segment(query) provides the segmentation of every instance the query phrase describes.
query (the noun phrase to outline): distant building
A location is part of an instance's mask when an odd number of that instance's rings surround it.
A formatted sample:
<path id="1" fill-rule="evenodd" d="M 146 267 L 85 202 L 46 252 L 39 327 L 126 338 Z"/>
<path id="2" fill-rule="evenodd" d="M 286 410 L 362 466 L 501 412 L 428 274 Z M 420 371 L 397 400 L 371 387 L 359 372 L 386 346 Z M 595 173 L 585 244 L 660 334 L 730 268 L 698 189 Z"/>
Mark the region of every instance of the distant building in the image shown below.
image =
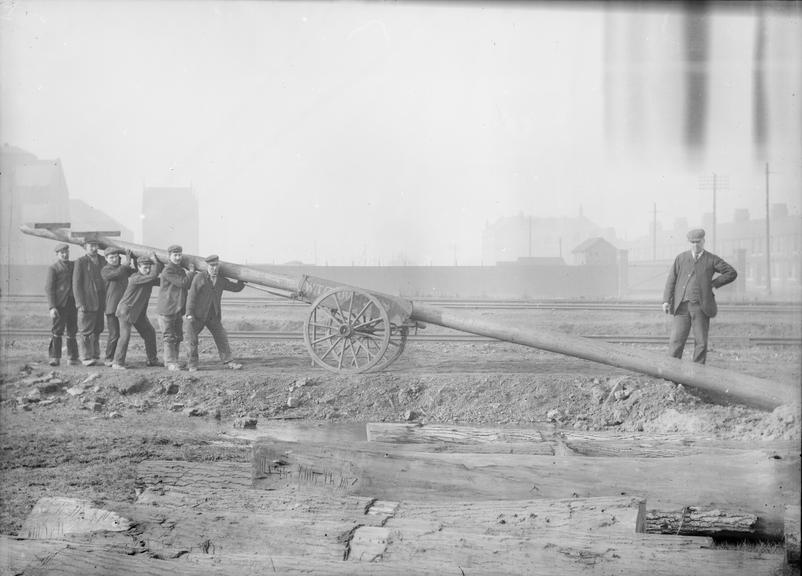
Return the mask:
<path id="1" fill-rule="evenodd" d="M 563 258 L 563 253 L 591 237 L 600 237 L 611 243 L 617 242 L 614 230 L 610 228 L 602 228 L 581 215 L 576 217 L 544 218 L 520 214 L 513 217 L 502 218 L 484 228 L 482 239 L 482 263 L 493 265 L 497 263 L 514 261 L 521 258 Z"/>
<path id="2" fill-rule="evenodd" d="M 767 290 L 766 217 L 751 219 L 748 210 L 737 209 L 732 221 L 727 222 L 717 222 L 713 232 L 713 214 L 703 214 L 701 226 L 706 230 L 706 249 L 717 254 L 736 267 L 743 280 L 746 293 Z M 798 295 L 802 287 L 801 271 L 802 253 L 802 215 L 790 214 L 786 204 L 779 203 L 771 206 L 769 217 L 769 230 L 771 241 L 769 248 L 771 283 L 772 292 Z M 689 227 L 686 219 L 676 220 L 672 230 L 664 230 L 659 226 L 651 234 L 626 243 L 630 263 L 636 265 L 652 262 L 661 267 L 672 261 L 677 254 L 690 248 L 686 236 Z"/>
<path id="3" fill-rule="evenodd" d="M 163 249 L 172 244 L 180 244 L 186 253 L 199 255 L 199 206 L 194 192 L 191 187 L 145 187 L 143 192 L 142 227 L 142 244 Z"/>
<path id="4" fill-rule="evenodd" d="M 574 256 L 574 264 L 579 265 L 600 265 L 604 266 L 608 265 L 615 266 L 617 263 L 617 257 L 618 249 L 605 239 L 600 237 L 595 237 L 584 241 L 575 248 L 572 252 Z"/>
<path id="5" fill-rule="evenodd" d="M 49 223 L 70 223 L 72 231 L 119 231 L 122 240 L 132 240 L 133 233 L 111 217 L 80 200 L 70 199 L 62 165 L 59 159 L 40 159 L 33 154 L 5 143 L 0 150 L 0 263 L 0 289 L 4 293 L 24 294 L 41 293 L 44 285 L 44 268 L 55 260 L 54 242 L 26 235 L 18 230 L 22 224 Z M 74 260 L 84 252 L 76 246 L 70 255 Z"/>
<path id="6" fill-rule="evenodd" d="M 745 259 L 746 269 L 738 271 L 745 275 L 746 289 L 767 288 L 766 273 L 766 218 L 751 219 L 747 210 L 736 210 L 734 221 L 717 224 L 716 235 L 715 252 L 726 259 L 736 259 L 739 250 L 745 251 Z M 771 206 L 769 217 L 770 236 L 771 240 L 769 247 L 771 282 L 772 290 L 799 290 L 802 286 L 800 279 L 800 264 L 802 260 L 802 216 L 789 214 L 786 204 L 779 203 Z"/>
<path id="7" fill-rule="evenodd" d="M 43 160 L 19 148 L 4 143 L 0 152 L 0 216 L 2 220 L 0 227 L 0 266 L 48 264 L 54 260 L 53 243 L 22 234 L 19 229 L 22 224 L 40 222 L 59 222 L 66 223 L 70 221 L 70 209 L 67 186 L 60 160 L 56 159 Z"/>

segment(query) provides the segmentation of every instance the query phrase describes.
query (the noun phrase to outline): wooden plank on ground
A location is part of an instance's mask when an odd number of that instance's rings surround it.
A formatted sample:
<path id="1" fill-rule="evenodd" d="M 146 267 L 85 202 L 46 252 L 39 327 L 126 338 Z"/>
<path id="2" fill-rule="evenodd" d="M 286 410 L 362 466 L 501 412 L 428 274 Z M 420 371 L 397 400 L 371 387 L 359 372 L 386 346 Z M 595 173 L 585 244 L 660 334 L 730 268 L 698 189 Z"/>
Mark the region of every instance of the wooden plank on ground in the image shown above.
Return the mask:
<path id="1" fill-rule="evenodd" d="M 561 530 L 571 533 L 577 531 L 604 534 L 616 533 L 626 535 L 643 532 L 645 527 L 645 501 L 638 497 L 613 497 L 509 500 L 484 500 L 465 502 L 401 502 L 385 524 L 391 526 L 403 521 L 424 521 L 441 526 L 458 526 L 463 531 L 476 531 L 483 534 L 493 533 L 522 535 L 544 531 L 552 533 Z"/>
<path id="2" fill-rule="evenodd" d="M 646 515 L 645 532 L 659 534 L 692 535 L 702 535 L 728 537 L 755 535 L 758 525 L 758 518 L 757 514 L 713 509 L 703 509 L 693 506 L 687 506 L 680 510 L 674 511 L 666 511 L 650 510 Z"/>
<path id="3" fill-rule="evenodd" d="M 669 464 L 662 458 L 606 458 L 538 455 L 425 453 L 375 451 L 365 443 L 354 449 L 318 444 L 259 441 L 254 444 L 254 486 L 265 489 L 291 484 L 299 489 L 327 489 L 330 493 L 364 495 L 391 500 L 457 500 L 555 498 L 614 496 L 626 495 L 646 498 L 651 509 L 664 510 L 682 509 L 686 505 L 756 513 L 760 518 L 759 533 L 782 538 L 785 502 L 797 501 L 800 479 L 798 454 L 787 454 L 778 460 L 761 451 L 745 451 L 722 455 L 694 455 L 671 458 Z"/>
<path id="4" fill-rule="evenodd" d="M 12 567 L 10 574 L 77 576 L 186 576 L 229 575 L 252 576 L 268 574 L 387 575 L 409 574 L 424 575 L 498 574 L 544 576 L 559 574 L 567 576 L 607 576 L 630 574 L 708 576 L 774 575 L 782 567 L 783 553 L 757 553 L 747 550 L 731 549 L 725 550 L 711 549 L 704 538 L 661 536 L 635 534 L 630 538 L 616 537 L 607 542 L 574 542 L 567 544 L 547 541 L 523 543 L 529 554 L 516 548 L 520 540 L 509 541 L 490 536 L 485 546 L 498 551 L 489 557 L 471 548 L 472 540 L 458 541 L 458 547 L 451 548 L 454 538 L 433 533 L 428 547 L 397 551 L 395 559 L 391 554 L 375 562 L 360 562 L 349 560 L 323 560 L 310 555 L 264 554 L 254 551 L 248 554 L 191 552 L 174 559 L 157 559 L 142 553 L 133 555 L 96 547 L 41 540 L 16 540 L 0 536 L 0 556 L 4 563 L 0 568 Z"/>
<path id="5" fill-rule="evenodd" d="M 398 566 L 437 562 L 453 573 L 478 574 L 602 574 L 606 575 L 619 574 L 675 575 L 680 574 L 711 575 L 776 574 L 783 561 L 781 553 L 757 554 L 734 550 L 713 549 L 708 538 L 640 534 L 607 536 L 600 538 L 586 534 L 573 534 L 567 541 L 562 533 L 553 538 L 546 534 L 528 538 L 466 533 L 450 528 L 438 530 L 426 525 L 417 526 L 408 525 L 395 528 L 389 526 L 389 545 L 380 562 Z"/>
<path id="6" fill-rule="evenodd" d="M 644 530 L 645 504 L 640 498 L 618 498 L 505 501 L 495 500 L 491 501 L 426 503 L 401 502 L 396 505 L 381 526 L 357 527 L 345 553 L 349 558 L 364 561 L 376 561 L 397 548 L 399 540 L 402 548 L 429 547 L 431 532 L 453 534 L 452 540 L 442 545 L 460 548 L 467 538 L 472 540 L 473 554 L 493 557 L 498 551 L 499 540 L 506 546 L 515 539 L 515 548 L 530 552 L 525 542 L 537 542 L 545 537 L 566 542 L 589 535 L 606 542 L 613 536 L 629 537 Z"/>
<path id="7" fill-rule="evenodd" d="M 22 539 L 10 536 L 0 535 L 0 575 L 17 575 L 25 573 L 29 569 L 42 565 L 57 552 L 67 547 L 67 543 L 62 541 L 55 541 Z"/>
<path id="8" fill-rule="evenodd" d="M 151 460 L 138 463 L 135 484 L 138 503 L 156 502 L 163 506 L 187 506 L 192 507 L 207 501 L 215 502 L 222 508 L 227 507 L 231 501 L 239 501 L 241 492 L 252 490 L 252 466 L 246 463 L 232 462 L 196 462 Z"/>
<path id="9" fill-rule="evenodd" d="M 420 447 L 419 451 L 484 452 L 574 455 L 616 457 L 624 456 L 637 457 L 669 457 L 699 454 L 722 454 L 747 450 L 763 450 L 768 452 L 791 453 L 798 448 L 798 441 L 776 441 L 754 442 L 746 445 L 741 441 L 730 441 L 684 434 L 657 434 L 624 432 L 584 431 L 544 426 L 529 428 L 474 427 L 453 425 L 405 423 L 368 423 L 366 427 L 367 439 L 372 442 Z"/>
<path id="10" fill-rule="evenodd" d="M 509 428 L 474 427 L 440 424 L 396 423 L 367 423 L 366 427 L 367 441 L 389 443 L 410 443 L 419 444 L 442 443 L 457 445 L 471 445 L 509 443 L 542 443 L 547 440 L 539 429 Z"/>

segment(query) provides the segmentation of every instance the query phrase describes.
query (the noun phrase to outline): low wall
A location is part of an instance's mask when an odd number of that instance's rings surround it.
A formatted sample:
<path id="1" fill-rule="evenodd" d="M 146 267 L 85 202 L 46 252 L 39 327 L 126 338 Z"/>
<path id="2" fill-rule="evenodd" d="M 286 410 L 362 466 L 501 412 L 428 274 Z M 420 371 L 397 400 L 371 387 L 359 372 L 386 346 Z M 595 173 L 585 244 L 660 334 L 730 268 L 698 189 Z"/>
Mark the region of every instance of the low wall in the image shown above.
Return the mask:
<path id="1" fill-rule="evenodd" d="M 658 300 L 662 298 L 662 292 L 670 262 L 659 263 L 630 263 L 627 269 L 627 286 L 619 290 L 619 278 L 615 266 L 502 266 L 468 267 L 438 266 L 370 267 L 278 266 L 256 265 L 252 267 L 290 276 L 310 275 L 407 298 L 530 299 L 610 299 L 621 298 Z M 43 294 L 47 266 L 0 266 L 0 294 Z M 771 299 L 766 296 L 764 287 L 736 282 L 716 292 L 719 302 L 762 300 L 802 301 L 802 290 L 798 284 L 786 286 L 773 284 Z"/>

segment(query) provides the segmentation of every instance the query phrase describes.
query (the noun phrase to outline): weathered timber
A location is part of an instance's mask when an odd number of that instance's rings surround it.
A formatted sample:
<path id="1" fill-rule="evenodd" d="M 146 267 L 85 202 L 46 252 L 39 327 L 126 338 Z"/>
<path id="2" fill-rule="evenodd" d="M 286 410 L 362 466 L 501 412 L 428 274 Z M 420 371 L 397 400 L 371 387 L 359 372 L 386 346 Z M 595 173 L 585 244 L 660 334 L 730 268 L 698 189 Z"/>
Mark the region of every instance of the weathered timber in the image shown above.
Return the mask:
<path id="1" fill-rule="evenodd" d="M 785 510 L 784 533 L 786 556 L 788 563 L 797 564 L 800 562 L 800 502 L 786 505 Z"/>
<path id="2" fill-rule="evenodd" d="M 0 542 L 5 554 L 4 566 L 14 566 L 14 573 L 94 576 L 104 574 L 159 576 L 193 574 L 376 574 L 567 574 L 617 574 L 626 573 L 675 574 L 678 568 L 687 574 L 772 574 L 784 560 L 784 554 L 757 554 L 736 550 L 714 550 L 707 538 L 644 535 L 635 533 L 643 517 L 643 501 L 632 497 L 548 500 L 542 499 L 461 502 L 445 498 L 416 502 L 333 495 L 322 491 L 299 491 L 295 485 L 264 492 L 237 486 L 225 490 L 221 473 L 230 463 L 149 462 L 141 464 L 137 482 L 149 496 L 145 503 L 104 503 L 103 508 L 132 521 L 132 546 L 104 546 L 103 532 L 91 532 L 91 540 L 51 545 L 51 541 L 36 540 Z M 173 505 L 169 495 L 175 491 L 195 499 L 192 505 Z M 242 465 L 234 465 L 231 477 L 244 478 Z M 163 493 L 148 488 L 154 482 L 161 485 Z M 225 498 L 226 508 L 221 510 L 219 498 Z M 196 484 L 185 479 L 194 477 L 201 480 Z"/>
<path id="3" fill-rule="evenodd" d="M 352 449 L 330 445 L 261 441 L 254 444 L 254 487 L 265 488 L 292 485 L 300 490 L 316 488 L 340 494 L 365 495 L 391 500 L 455 500 L 589 497 L 630 495 L 647 498 L 651 508 L 662 510 L 680 509 L 688 505 L 750 512 L 759 515 L 757 533 L 776 538 L 783 536 L 784 504 L 797 499 L 800 479 L 798 454 L 784 454 L 779 460 L 764 451 L 746 451 L 717 456 L 697 455 L 672 457 L 669 465 L 660 458 L 607 458 L 513 454 L 466 454 L 375 451 L 366 443 Z"/>
<path id="4" fill-rule="evenodd" d="M 627 536 L 645 531 L 646 503 L 639 497 L 612 497 L 510 500 L 481 500 L 466 502 L 401 502 L 383 525 L 392 527 L 408 524 L 426 524 L 442 528 L 451 527 L 464 533 L 491 534 L 506 536 L 537 537 L 546 533 L 555 538 L 564 537 L 570 540 L 572 533 L 591 533 L 601 537 L 615 534 Z"/>
<path id="5" fill-rule="evenodd" d="M 416 533 L 412 527 L 397 531 L 390 528 L 388 537 L 390 542 L 379 563 L 414 566 L 435 558 L 444 567 L 457 566 L 463 574 L 588 574 L 712 575 L 775 574 L 783 561 L 780 553 L 757 554 L 736 550 L 719 550 L 711 548 L 707 538 L 634 534 L 628 537 L 616 535 L 608 538 L 596 538 L 586 535 L 574 536 L 569 540 L 544 538 L 536 541 L 456 532 L 447 529 L 431 531 L 431 527 L 421 526 Z M 490 555 L 485 554 L 486 546 L 495 552 Z"/>
<path id="6" fill-rule="evenodd" d="M 513 320 L 502 323 L 469 312 L 442 309 L 413 301 L 411 318 L 416 321 L 434 324 L 458 330 L 618 367 L 669 380 L 703 390 L 717 400 L 737 402 L 763 409 L 771 410 L 783 404 L 800 404 L 800 387 L 788 383 L 772 381 L 653 353 L 648 351 L 622 347 L 591 339 L 533 327 L 529 324 Z"/>
<path id="7" fill-rule="evenodd" d="M 645 530 L 647 533 L 685 535 L 698 535 L 731 537 L 749 535 L 754 535 L 758 525 L 758 518 L 756 514 L 733 511 L 724 511 L 716 509 L 703 509 L 693 506 L 688 506 L 678 511 L 668 511 L 650 510 L 646 516 Z"/>
<path id="8" fill-rule="evenodd" d="M 513 443 L 455 444 L 443 442 L 436 442 L 424 444 L 393 444 L 378 442 L 371 442 L 367 444 L 376 449 L 399 453 L 408 452 L 425 453 L 423 452 L 445 453 L 495 454 L 493 453 L 512 454 L 543 455 L 551 455 L 558 454 L 559 443 L 544 442 L 536 443 Z"/>
<path id="9" fill-rule="evenodd" d="M 299 501 L 293 490 L 286 492 L 268 492 L 254 488 L 252 478 L 252 463 L 227 462 L 197 462 L 152 460 L 141 462 L 137 467 L 136 485 L 139 493 L 136 503 L 155 506 L 159 509 L 180 507 L 195 509 L 250 511 L 274 514 L 299 509 Z M 360 514 L 376 499 L 368 496 L 344 496 L 334 499 L 329 492 L 316 493 L 307 490 L 303 495 L 302 508 L 319 509 L 334 505 L 352 511 L 348 514 Z M 115 510 L 127 515 L 125 506 L 118 503 Z M 139 516 L 131 516 L 134 521 L 140 520 Z"/>
<path id="10" fill-rule="evenodd" d="M 485 444 L 508 443 L 541 443 L 547 441 L 540 429 L 474 427 L 438 424 L 396 423 L 368 423 L 366 426 L 367 440 L 372 442 L 425 444 L 442 442 L 451 445 L 468 445 L 473 446 Z"/>
<path id="11" fill-rule="evenodd" d="M 616 457 L 624 456 L 661 458 L 697 454 L 723 454 L 748 450 L 774 451 L 779 455 L 791 453 L 798 448 L 798 442 L 793 440 L 752 442 L 747 445 L 742 441 L 731 441 L 675 433 L 667 434 L 570 430 L 545 425 L 529 428 L 497 428 L 433 424 L 401 423 L 367 423 L 366 428 L 368 441 L 405 446 L 418 451 L 518 453 Z"/>
<path id="12" fill-rule="evenodd" d="M 0 536 L 1 574 L 17 574 L 79 576 L 179 576 L 290 574 L 370 575 L 385 576 L 413 573 L 428 576 L 447 574 L 472 574 L 459 566 L 473 563 L 470 558 L 460 557 L 456 565 L 452 559 L 441 560 L 430 553 L 417 554 L 413 561 L 403 563 L 379 562 L 329 561 L 307 556 L 247 554 L 216 555 L 191 553 L 172 560 L 155 559 L 144 554 L 129 555 L 94 547 L 38 540 L 21 540 Z M 530 574 L 535 576 L 555 574 L 555 565 L 567 576 L 591 573 L 602 575 L 628 573 L 673 574 L 671 567 L 690 568 L 682 574 L 696 575 L 709 574 L 771 574 L 770 568 L 776 569 L 776 558 L 765 555 L 753 557 L 738 553 L 726 555 L 727 562 L 715 551 L 702 548 L 695 542 L 689 542 L 684 548 L 679 544 L 656 547 L 635 545 L 641 556 L 650 555 L 647 559 L 640 558 L 635 561 L 610 556 L 611 560 L 590 565 L 588 553 L 571 555 L 571 550 L 555 547 L 544 550 L 529 558 L 526 566 L 516 566 L 506 562 L 504 554 L 497 554 L 495 563 L 483 574 Z M 692 559 L 686 562 L 677 556 L 691 553 Z M 716 571 L 703 572 L 712 566 Z"/>
<path id="13" fill-rule="evenodd" d="M 156 502 L 162 506 L 194 506 L 210 501 L 223 510 L 230 501 L 238 501 L 241 497 L 240 492 L 252 490 L 252 467 L 245 463 L 229 462 L 216 462 L 206 463 L 179 461 L 165 461 L 154 460 L 141 462 L 138 466 L 135 487 L 137 494 L 137 502 L 142 503 Z"/>
<path id="14" fill-rule="evenodd" d="M 28 540 L 0 534 L 0 574 L 4 576 L 9 575 L 17 575 L 30 572 L 25 570 L 30 570 L 35 567 L 39 567 L 56 553 L 67 546 L 66 542 L 42 540 Z"/>
<path id="15" fill-rule="evenodd" d="M 20 537 L 32 539 L 62 539 L 65 535 L 95 532 L 122 532 L 130 529 L 131 521 L 112 511 L 93 506 L 91 502 L 84 500 L 62 497 L 44 497 L 39 499 L 27 517 L 19 532 Z"/>
<path id="16" fill-rule="evenodd" d="M 798 441 L 789 440 L 755 441 L 746 443 L 741 440 L 724 440 L 712 438 L 690 436 L 686 434 L 665 434 L 592 431 L 561 430 L 555 433 L 553 437 L 567 448 L 566 454 L 600 457 L 617 457 L 624 456 L 666 458 L 698 454 L 723 455 L 746 451 L 761 451 L 769 457 L 781 457 L 798 452 Z"/>
<path id="17" fill-rule="evenodd" d="M 490 535 L 484 545 L 492 554 L 469 548 L 473 541 L 455 541 L 456 534 L 440 534 L 421 535 L 421 540 L 431 543 L 411 551 L 405 550 L 401 541 L 395 560 L 389 554 L 374 562 L 365 562 L 321 559 L 312 555 L 268 554 L 255 550 L 246 554 L 190 552 L 174 559 L 163 559 L 144 554 L 128 554 L 108 549 L 59 541 L 23 540 L 0 536 L 0 574 L 15 574 L 79 576 L 179 576 L 290 574 L 373 575 L 419 574 L 424 575 L 460 574 L 565 575 L 609 575 L 650 573 L 657 576 L 681 574 L 726 576 L 748 574 L 757 576 L 775 574 L 782 564 L 782 554 L 758 554 L 742 550 L 715 550 L 702 538 L 633 534 L 630 538 L 616 537 L 605 543 L 591 541 L 566 543 L 509 541 Z M 516 545 L 531 550 L 529 554 L 517 549 Z"/>

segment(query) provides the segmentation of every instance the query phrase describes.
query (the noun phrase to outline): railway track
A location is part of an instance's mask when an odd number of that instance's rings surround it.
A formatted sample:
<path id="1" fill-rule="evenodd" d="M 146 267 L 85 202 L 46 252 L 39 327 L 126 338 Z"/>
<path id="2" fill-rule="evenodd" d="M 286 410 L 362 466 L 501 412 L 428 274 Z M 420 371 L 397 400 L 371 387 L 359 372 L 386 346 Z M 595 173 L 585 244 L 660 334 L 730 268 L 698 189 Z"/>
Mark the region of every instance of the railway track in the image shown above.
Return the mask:
<path id="1" fill-rule="evenodd" d="M 588 311 L 660 311 L 659 303 L 655 301 L 564 301 L 542 300 L 477 300 L 412 298 L 417 302 L 429 304 L 443 308 L 489 310 L 565 310 Z M 739 302 L 741 303 L 719 303 L 719 310 L 731 312 L 802 314 L 802 303 L 783 302 L 767 303 Z M 284 308 L 291 307 L 307 308 L 309 305 L 303 302 L 282 298 L 256 297 L 226 297 L 223 301 L 224 307 L 231 310 L 243 307 Z M 46 305 L 44 295 L 9 295 L 0 297 L 0 306 L 29 305 Z"/>
<path id="2" fill-rule="evenodd" d="M 718 336 L 710 339 L 718 344 L 722 344 L 745 346 L 802 346 L 802 338 L 798 337 L 733 336 Z M 410 334 L 408 338 L 410 342 L 501 342 L 498 340 L 487 337 L 462 333 L 455 333 L 425 334 Z M 303 334 L 299 332 L 269 331 L 229 331 L 228 335 L 230 339 L 249 340 L 275 340 L 284 341 L 303 340 Z M 582 335 L 583 337 L 612 343 L 629 344 L 667 344 L 668 336 L 612 335 Z M 48 338 L 50 333 L 48 329 L 7 329 L 0 331 L 0 339 L 5 340 L 17 338 Z M 200 338 L 212 338 L 207 332 L 203 332 Z M 689 340 L 693 340 L 692 335 Z"/>

